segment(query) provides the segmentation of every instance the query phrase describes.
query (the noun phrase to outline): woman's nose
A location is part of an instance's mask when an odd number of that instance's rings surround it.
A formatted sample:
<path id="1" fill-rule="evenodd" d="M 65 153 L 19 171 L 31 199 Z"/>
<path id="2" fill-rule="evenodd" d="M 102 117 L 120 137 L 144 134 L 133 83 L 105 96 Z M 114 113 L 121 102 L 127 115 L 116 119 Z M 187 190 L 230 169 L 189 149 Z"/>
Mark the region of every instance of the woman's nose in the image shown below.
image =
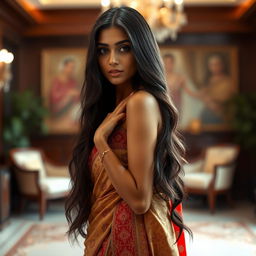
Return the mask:
<path id="1" fill-rule="evenodd" d="M 114 50 L 110 52 L 109 63 L 110 65 L 117 64 L 118 64 L 118 58 L 116 53 Z"/>

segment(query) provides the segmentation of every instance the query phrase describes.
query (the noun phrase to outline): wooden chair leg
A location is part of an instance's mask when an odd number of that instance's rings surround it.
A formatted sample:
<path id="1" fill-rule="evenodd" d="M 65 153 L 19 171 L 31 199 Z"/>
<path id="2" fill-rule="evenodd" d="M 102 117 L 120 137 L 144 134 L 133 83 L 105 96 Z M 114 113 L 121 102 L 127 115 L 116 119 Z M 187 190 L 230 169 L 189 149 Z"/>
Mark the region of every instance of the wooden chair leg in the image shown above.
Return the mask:
<path id="1" fill-rule="evenodd" d="M 48 211 L 49 207 L 50 200 L 46 200 L 46 211 Z"/>
<path id="2" fill-rule="evenodd" d="M 19 211 L 18 209 L 19 214 L 20 214 L 24 212 L 26 200 L 25 199 L 22 195 L 19 200 Z"/>
<path id="3" fill-rule="evenodd" d="M 46 199 L 44 194 L 42 193 L 39 200 L 39 206 L 40 216 L 40 220 L 43 220 L 46 209 Z"/>
<path id="4" fill-rule="evenodd" d="M 216 196 L 214 192 L 215 191 L 210 191 L 208 194 L 208 200 L 210 211 L 212 214 L 215 212 L 215 206 Z"/>
<path id="5" fill-rule="evenodd" d="M 226 194 L 227 203 L 228 203 L 231 208 L 235 207 L 234 206 L 234 203 L 231 197 L 231 191 L 227 191 Z"/>

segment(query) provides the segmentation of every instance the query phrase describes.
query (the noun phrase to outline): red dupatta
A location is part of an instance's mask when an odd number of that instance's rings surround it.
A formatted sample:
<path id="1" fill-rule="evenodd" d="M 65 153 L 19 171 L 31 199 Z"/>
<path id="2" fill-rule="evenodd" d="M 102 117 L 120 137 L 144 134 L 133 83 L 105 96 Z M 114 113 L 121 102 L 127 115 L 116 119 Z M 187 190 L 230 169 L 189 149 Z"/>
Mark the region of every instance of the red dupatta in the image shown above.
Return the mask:
<path id="1" fill-rule="evenodd" d="M 183 231 L 177 243 L 178 244 L 179 256 L 187 256 L 186 248 L 186 244 L 184 230 Z M 179 213 L 181 217 L 183 217 L 183 213 L 182 204 L 180 203 L 176 208 L 177 212 Z M 172 222 L 172 224 L 174 228 L 177 239 L 179 234 L 180 229 L 176 224 Z M 172 203 L 170 200 L 170 210 L 172 207 Z"/>

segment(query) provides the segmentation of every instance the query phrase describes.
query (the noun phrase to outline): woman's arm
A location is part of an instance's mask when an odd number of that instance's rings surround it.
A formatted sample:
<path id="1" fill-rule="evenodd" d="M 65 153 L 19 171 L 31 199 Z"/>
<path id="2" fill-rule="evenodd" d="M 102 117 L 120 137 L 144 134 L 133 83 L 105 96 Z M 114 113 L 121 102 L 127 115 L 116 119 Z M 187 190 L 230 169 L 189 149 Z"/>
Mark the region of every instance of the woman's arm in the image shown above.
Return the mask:
<path id="1" fill-rule="evenodd" d="M 119 194 L 129 205 L 136 214 L 143 214 L 149 209 L 151 202 L 153 187 L 153 174 L 154 152 L 157 136 L 158 128 L 161 117 L 157 101 L 152 95 L 144 91 L 139 91 L 130 97 L 126 103 L 127 138 L 128 162 L 128 170 L 123 166 L 114 152 L 110 150 L 104 157 L 103 163 L 113 185 Z M 101 135 L 95 142 L 96 146 L 100 153 L 109 148 L 109 147 L 106 141 Z"/>

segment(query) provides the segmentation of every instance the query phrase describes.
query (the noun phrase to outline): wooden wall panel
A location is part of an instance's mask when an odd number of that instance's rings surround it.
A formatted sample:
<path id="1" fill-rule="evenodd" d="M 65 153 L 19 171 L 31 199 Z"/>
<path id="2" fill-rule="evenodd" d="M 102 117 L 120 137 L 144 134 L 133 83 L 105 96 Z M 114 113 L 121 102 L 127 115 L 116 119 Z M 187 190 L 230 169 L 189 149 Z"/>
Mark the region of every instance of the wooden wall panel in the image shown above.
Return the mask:
<path id="1" fill-rule="evenodd" d="M 83 47 L 86 48 L 87 44 L 87 36 L 68 36 L 66 37 L 62 36 L 58 37 L 41 37 L 29 38 L 25 39 L 21 46 L 21 52 L 19 70 L 19 89 L 31 88 L 40 95 L 41 89 L 40 91 L 41 81 L 41 54 L 43 49 L 52 48 L 79 48 Z"/>
<path id="2" fill-rule="evenodd" d="M 7 23 L 12 25 L 16 29 L 20 31 L 25 36 L 35 36 L 76 35 L 84 35 L 89 33 L 96 19 L 101 12 L 100 8 L 89 8 L 85 9 L 81 8 L 73 9 L 62 9 L 38 10 L 24 9 L 12 0 L 2 0 L 0 3 L 0 15 Z M 254 0 L 247 0 L 243 5 L 239 6 L 185 6 L 185 10 L 188 20 L 188 24 L 182 28 L 182 33 L 188 33 L 221 32 L 230 32 L 234 33 L 239 32 L 251 32 L 255 30 L 256 26 L 255 22 L 251 22 L 256 13 L 256 4 Z"/>
<path id="3" fill-rule="evenodd" d="M 43 149 L 46 155 L 57 163 L 61 165 L 68 165 L 69 161 L 71 160 L 72 152 L 73 149 L 75 145 L 76 140 L 76 136 L 74 135 L 50 135 L 46 136 L 41 136 L 33 138 L 32 139 L 32 145 Z"/>
<path id="4" fill-rule="evenodd" d="M 248 9 L 236 7 L 185 7 L 185 11 L 187 15 L 188 22 L 189 23 L 182 28 L 182 33 L 193 33 L 197 32 L 201 33 L 208 32 L 252 32 L 255 28 L 255 24 L 246 21 L 253 15 Z M 32 16 L 36 17 L 37 22 L 38 23 L 24 29 L 24 35 L 29 36 L 63 35 L 81 35 L 89 33 L 95 21 L 100 13 L 100 9 L 72 9 L 70 10 L 36 10 L 31 12 Z"/>

